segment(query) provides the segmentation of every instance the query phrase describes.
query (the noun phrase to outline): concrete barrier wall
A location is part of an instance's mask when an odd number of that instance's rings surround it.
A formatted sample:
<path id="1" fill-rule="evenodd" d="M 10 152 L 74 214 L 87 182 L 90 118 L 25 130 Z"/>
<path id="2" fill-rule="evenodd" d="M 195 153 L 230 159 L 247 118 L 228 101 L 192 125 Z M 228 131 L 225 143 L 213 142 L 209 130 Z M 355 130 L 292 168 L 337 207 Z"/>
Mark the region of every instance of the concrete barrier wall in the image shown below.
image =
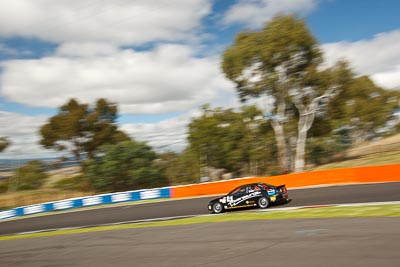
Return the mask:
<path id="1" fill-rule="evenodd" d="M 171 197 L 175 198 L 196 196 L 218 194 L 225 194 L 237 186 L 247 183 L 259 182 L 263 182 L 276 185 L 286 184 L 287 188 L 301 187 L 319 185 L 338 184 L 361 183 L 390 182 L 400 182 L 400 164 L 393 164 L 395 165 L 390 165 L 350 168 L 325 170 L 292 174 L 266 177 L 255 177 L 238 179 L 190 185 L 171 187 Z"/>

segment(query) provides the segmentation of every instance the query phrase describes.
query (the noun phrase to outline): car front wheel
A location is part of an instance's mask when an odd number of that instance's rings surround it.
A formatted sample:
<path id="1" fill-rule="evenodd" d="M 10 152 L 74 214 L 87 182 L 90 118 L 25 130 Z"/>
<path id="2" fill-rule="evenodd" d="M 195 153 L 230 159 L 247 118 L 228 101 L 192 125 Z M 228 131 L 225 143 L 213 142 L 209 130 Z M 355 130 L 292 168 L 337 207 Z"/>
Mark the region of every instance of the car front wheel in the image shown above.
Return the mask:
<path id="1" fill-rule="evenodd" d="M 265 197 L 260 197 L 257 202 L 257 203 L 259 207 L 260 208 L 264 209 L 268 207 L 269 206 L 269 202 L 267 198 Z"/>
<path id="2" fill-rule="evenodd" d="M 217 214 L 223 212 L 223 207 L 221 203 L 218 202 L 214 204 L 212 209 L 213 211 L 213 213 Z"/>

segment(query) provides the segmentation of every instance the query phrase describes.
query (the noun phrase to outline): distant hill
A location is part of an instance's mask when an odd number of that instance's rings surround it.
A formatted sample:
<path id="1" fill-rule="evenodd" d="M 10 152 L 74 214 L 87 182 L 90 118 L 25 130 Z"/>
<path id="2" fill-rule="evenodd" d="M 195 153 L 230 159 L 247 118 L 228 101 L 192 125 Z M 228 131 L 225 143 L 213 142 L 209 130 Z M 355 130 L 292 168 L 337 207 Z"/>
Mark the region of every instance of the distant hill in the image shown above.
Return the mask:
<path id="1" fill-rule="evenodd" d="M 27 158 L 23 159 L 0 159 L 0 172 L 9 171 L 19 167 L 19 166 L 23 165 L 27 162 L 34 160 L 39 160 L 44 162 L 47 164 L 51 164 L 55 162 L 59 161 L 59 158 Z M 68 160 L 60 164 L 60 167 L 68 167 L 80 165 L 75 160 L 71 159 Z"/>

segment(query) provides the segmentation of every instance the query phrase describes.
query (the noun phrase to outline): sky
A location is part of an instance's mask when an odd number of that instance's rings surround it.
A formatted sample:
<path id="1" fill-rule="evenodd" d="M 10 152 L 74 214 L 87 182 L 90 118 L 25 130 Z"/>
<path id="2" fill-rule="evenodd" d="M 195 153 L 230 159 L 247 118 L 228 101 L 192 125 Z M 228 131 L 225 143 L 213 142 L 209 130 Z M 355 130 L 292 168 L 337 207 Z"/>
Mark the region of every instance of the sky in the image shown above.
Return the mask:
<path id="1" fill-rule="evenodd" d="M 376 84 L 386 89 L 400 91 L 400 1 L 395 0 L 216 0 L 47 0 L 1 0 L 0 19 L 0 136 L 8 136 L 13 144 L 0 154 L 0 158 L 45 158 L 57 156 L 56 152 L 39 147 L 39 129 L 52 116 L 56 115 L 59 107 L 73 97 L 83 103 L 93 104 L 98 98 L 105 98 L 117 104 L 120 115 L 118 121 L 120 129 L 139 141 L 144 141 L 159 151 L 168 150 L 180 151 L 186 146 L 187 126 L 191 119 L 199 115 L 202 104 L 210 104 L 214 107 L 232 108 L 240 106 L 233 83 L 224 76 L 220 68 L 221 54 L 233 41 L 236 34 L 242 31 L 259 30 L 277 14 L 293 14 L 304 19 L 323 50 L 325 59 L 328 65 L 342 58 L 349 60 L 354 71 L 360 75 L 369 75 Z"/>

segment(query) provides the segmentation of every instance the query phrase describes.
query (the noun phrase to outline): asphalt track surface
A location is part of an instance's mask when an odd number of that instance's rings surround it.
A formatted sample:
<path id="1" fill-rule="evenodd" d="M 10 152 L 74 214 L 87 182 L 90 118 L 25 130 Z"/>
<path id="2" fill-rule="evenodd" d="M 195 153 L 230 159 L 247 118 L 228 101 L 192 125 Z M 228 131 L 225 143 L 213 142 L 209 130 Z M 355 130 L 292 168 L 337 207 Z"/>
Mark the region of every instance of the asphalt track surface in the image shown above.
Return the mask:
<path id="1" fill-rule="evenodd" d="M 64 228 L 88 226 L 134 221 L 177 216 L 186 216 L 208 214 L 207 205 L 208 201 L 215 197 L 203 197 L 201 198 L 187 199 L 134 205 L 116 206 L 112 207 L 70 212 L 66 213 L 55 213 L 48 215 L 4 221 L 0 223 L 0 235 L 5 235 L 25 232 Z M 372 202 L 400 201 L 400 183 L 384 183 L 382 184 L 375 184 L 353 185 L 306 189 L 289 190 L 289 196 L 293 201 L 283 206 L 287 207 L 335 204 Z"/>
<path id="2" fill-rule="evenodd" d="M 0 266 L 34 267 L 39 266 L 101 266 L 180 267 L 199 267 L 228 266 L 232 267 L 255 266 L 314 266 L 318 267 L 345 266 L 381 266 L 390 267 L 399 266 L 400 217 L 386 218 L 297 219 L 195 224 L 190 225 L 107 231 L 16 240 L 0 241 Z"/>

